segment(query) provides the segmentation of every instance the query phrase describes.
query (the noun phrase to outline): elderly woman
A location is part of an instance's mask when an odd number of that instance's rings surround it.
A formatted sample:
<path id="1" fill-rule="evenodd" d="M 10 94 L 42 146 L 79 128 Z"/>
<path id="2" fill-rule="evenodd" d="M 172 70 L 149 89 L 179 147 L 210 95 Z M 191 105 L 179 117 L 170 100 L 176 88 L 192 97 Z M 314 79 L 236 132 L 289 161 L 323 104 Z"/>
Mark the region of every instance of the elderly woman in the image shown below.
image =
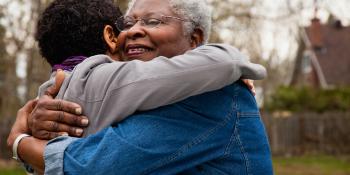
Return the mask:
<path id="1" fill-rule="evenodd" d="M 47 149 L 45 160 L 46 167 L 51 167 L 47 173 L 88 174 L 210 174 L 272 174 L 271 161 L 267 139 L 254 98 L 249 91 L 242 83 L 238 82 L 221 89 L 189 98 L 180 102 L 150 111 L 137 113 L 120 123 L 97 133 L 86 138 L 78 139 L 62 137 L 50 142 L 47 146 L 57 150 Z M 118 22 L 118 27 L 122 32 L 124 39 L 122 47 L 124 56 L 129 59 L 150 60 L 158 56 L 173 57 L 203 44 L 208 39 L 210 24 L 210 16 L 203 1 L 191 0 L 182 1 L 146 0 L 135 0 L 130 3 L 129 9 L 122 22 Z M 32 148 L 23 145 L 20 151 L 24 154 L 31 154 L 35 157 L 44 155 L 35 155 L 36 151 L 31 151 Z M 23 144 L 42 144 L 44 141 L 22 140 Z M 31 110 L 29 105 L 21 111 Z M 24 160 L 30 163 L 31 160 Z"/>

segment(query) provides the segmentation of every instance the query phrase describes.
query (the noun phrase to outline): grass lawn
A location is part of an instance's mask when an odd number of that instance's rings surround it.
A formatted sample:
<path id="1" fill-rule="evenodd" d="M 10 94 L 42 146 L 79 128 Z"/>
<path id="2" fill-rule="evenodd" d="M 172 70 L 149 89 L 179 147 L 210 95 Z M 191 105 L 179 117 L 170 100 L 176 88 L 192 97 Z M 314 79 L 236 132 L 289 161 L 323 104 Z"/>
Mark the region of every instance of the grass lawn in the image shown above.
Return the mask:
<path id="1" fill-rule="evenodd" d="M 3 175 L 26 175 L 26 173 L 20 168 L 1 168 L 0 170 L 0 174 Z"/>
<path id="2" fill-rule="evenodd" d="M 323 156 L 317 155 L 319 156 L 311 156 L 293 157 L 289 158 L 281 157 L 274 157 L 273 161 L 274 165 L 275 173 L 277 175 L 350 175 L 350 156 L 332 157 L 334 156 Z"/>
<path id="3" fill-rule="evenodd" d="M 286 157 L 274 157 L 273 161 L 274 165 L 275 174 L 278 175 L 350 175 L 350 156 L 343 156 L 339 157 L 318 155 L 316 156 L 307 156 L 284 158 Z M 24 171 L 13 162 L 9 164 L 0 164 L 0 175 L 25 175 Z"/>
<path id="4" fill-rule="evenodd" d="M 26 174 L 22 168 L 18 166 L 20 165 L 18 164 L 14 161 L 7 162 L 3 161 L 0 160 L 0 175 L 26 175 Z"/>

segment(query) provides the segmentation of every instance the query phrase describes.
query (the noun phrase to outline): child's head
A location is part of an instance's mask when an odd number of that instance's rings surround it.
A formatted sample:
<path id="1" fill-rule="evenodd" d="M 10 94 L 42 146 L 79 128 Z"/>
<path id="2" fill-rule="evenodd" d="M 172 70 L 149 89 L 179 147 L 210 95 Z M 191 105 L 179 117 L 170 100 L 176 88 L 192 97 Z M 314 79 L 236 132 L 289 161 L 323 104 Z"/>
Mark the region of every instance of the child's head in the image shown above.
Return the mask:
<path id="1" fill-rule="evenodd" d="M 113 27 L 115 36 L 118 36 L 119 32 L 115 27 L 115 22 L 122 14 L 118 7 L 116 7 L 112 0 L 56 0 L 48 6 L 43 13 L 40 18 L 37 25 L 37 29 L 35 37 L 39 44 L 40 52 L 52 66 L 61 63 L 70 56 L 84 56 L 88 57 L 94 55 L 101 54 L 105 54 L 108 49 L 108 46 L 105 41 L 103 35 L 104 29 L 107 24 Z"/>

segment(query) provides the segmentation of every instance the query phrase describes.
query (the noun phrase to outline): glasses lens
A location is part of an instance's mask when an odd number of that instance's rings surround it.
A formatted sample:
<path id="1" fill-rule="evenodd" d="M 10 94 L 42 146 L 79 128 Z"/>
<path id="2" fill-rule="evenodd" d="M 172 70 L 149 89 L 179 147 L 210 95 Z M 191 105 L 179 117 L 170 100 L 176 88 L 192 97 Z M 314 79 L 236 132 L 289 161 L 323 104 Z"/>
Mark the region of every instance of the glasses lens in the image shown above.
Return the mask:
<path id="1" fill-rule="evenodd" d="M 160 19 L 154 18 L 147 18 L 149 19 L 144 19 L 145 26 L 147 26 L 149 28 L 154 28 L 159 26 L 162 22 Z"/>
<path id="2" fill-rule="evenodd" d="M 136 20 L 134 18 L 130 17 L 122 17 L 118 19 L 116 23 L 116 26 L 119 31 L 125 31 L 129 30 L 132 26 L 134 26 L 136 22 L 135 22 Z"/>
<path id="3" fill-rule="evenodd" d="M 129 16 L 125 17 L 122 17 L 117 20 L 116 25 L 117 29 L 122 32 L 122 31 L 126 31 L 133 27 L 137 22 L 138 21 L 140 21 L 142 25 L 148 28 L 154 28 L 159 26 L 162 22 L 163 21 L 157 18 L 149 18 L 141 19 L 137 20 L 131 17 L 127 17 Z"/>
<path id="4" fill-rule="evenodd" d="M 118 30 L 120 31 L 124 31 L 124 17 L 121 17 L 117 19 L 116 23 L 115 23 Z"/>

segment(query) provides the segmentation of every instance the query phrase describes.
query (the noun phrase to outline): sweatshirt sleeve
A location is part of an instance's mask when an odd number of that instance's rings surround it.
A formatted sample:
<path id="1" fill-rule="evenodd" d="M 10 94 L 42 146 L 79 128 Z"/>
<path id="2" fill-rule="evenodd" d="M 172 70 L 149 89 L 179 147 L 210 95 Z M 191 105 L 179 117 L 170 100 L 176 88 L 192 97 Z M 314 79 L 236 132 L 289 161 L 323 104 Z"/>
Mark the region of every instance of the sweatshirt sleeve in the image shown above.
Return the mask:
<path id="1" fill-rule="evenodd" d="M 224 44 L 212 44 L 210 45 L 205 45 L 172 58 L 159 57 L 147 62 L 138 61 L 138 60 L 127 62 L 111 62 L 102 64 L 97 61 L 93 63 L 79 65 L 73 74 L 71 82 L 75 82 L 73 87 L 69 87 L 75 91 L 67 96 L 74 96 L 84 103 L 83 107 L 88 110 L 96 112 L 89 112 L 98 116 L 92 116 L 94 121 L 90 122 L 96 125 L 98 131 L 114 122 L 118 122 L 137 111 L 148 110 L 180 101 L 188 97 L 219 89 L 231 84 L 242 78 L 257 80 L 262 79 L 266 76 L 266 71 L 263 66 L 249 62 L 248 59 L 235 48 Z M 93 62 L 93 57 L 89 59 Z"/>

